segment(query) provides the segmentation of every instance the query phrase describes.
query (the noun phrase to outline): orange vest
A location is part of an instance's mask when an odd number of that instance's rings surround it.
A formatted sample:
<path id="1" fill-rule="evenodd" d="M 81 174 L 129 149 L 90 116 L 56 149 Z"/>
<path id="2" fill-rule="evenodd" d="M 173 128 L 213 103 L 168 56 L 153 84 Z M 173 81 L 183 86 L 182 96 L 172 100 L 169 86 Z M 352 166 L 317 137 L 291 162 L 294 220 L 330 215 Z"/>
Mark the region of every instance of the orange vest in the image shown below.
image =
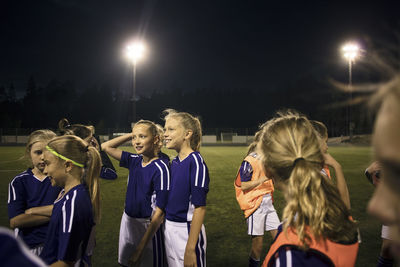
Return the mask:
<path id="1" fill-rule="evenodd" d="M 327 239 L 316 242 L 315 237 L 307 230 L 307 231 L 312 240 L 309 248 L 317 251 L 323 254 L 329 258 L 333 263 L 337 267 L 352 267 L 355 265 L 359 244 L 357 241 L 352 244 L 342 244 L 333 242 Z M 271 259 L 278 250 L 282 246 L 290 245 L 301 246 L 300 240 L 295 232 L 291 228 L 287 228 L 287 233 L 281 232 L 271 246 L 269 251 L 263 263 L 262 267 L 268 267 Z"/>
<path id="2" fill-rule="evenodd" d="M 245 192 L 241 189 L 241 184 L 240 171 L 238 171 L 237 176 L 235 180 L 234 185 L 236 193 L 236 198 L 238 202 L 240 207 L 244 212 L 245 218 L 251 215 L 260 205 L 262 201 L 264 195 L 268 193 L 273 193 L 274 189 L 273 183 L 271 179 L 263 183 L 252 189 Z M 253 171 L 251 182 L 265 176 L 260 160 L 256 158 L 255 154 L 249 154 L 244 160 L 250 163 Z"/>
<path id="3" fill-rule="evenodd" d="M 324 165 L 323 169 L 329 179 L 333 179 L 331 177 L 330 170 L 328 165 Z"/>

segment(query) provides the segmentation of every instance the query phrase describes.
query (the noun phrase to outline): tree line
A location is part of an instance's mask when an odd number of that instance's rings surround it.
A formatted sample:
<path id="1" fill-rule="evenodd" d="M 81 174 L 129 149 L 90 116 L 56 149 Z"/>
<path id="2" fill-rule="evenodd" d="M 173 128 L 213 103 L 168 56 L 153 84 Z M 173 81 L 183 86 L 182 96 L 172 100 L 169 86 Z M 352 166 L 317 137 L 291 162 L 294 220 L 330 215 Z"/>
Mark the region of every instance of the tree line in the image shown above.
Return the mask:
<path id="1" fill-rule="evenodd" d="M 310 118 L 324 122 L 327 126 L 331 136 L 347 135 L 349 131 L 349 121 L 354 122 L 354 134 L 371 133 L 373 117 L 366 110 L 363 104 L 348 106 L 345 102 L 349 100 L 350 94 L 339 90 L 324 79 L 316 79 L 312 77 L 304 77 L 289 84 L 276 88 L 260 88 L 256 89 L 236 88 L 200 88 L 192 90 L 177 88 L 166 90 L 156 90 L 148 96 L 140 96 L 136 102 L 137 119 L 148 119 L 162 124 L 162 111 L 167 108 L 173 108 L 182 111 L 187 111 L 200 117 L 206 133 L 211 134 L 218 129 L 251 129 L 255 131 L 259 125 L 273 116 L 276 111 L 287 109 L 296 109 Z M 129 93 L 105 84 L 101 86 L 94 86 L 82 89 L 75 86 L 73 82 L 52 80 L 46 86 L 37 86 L 34 77 L 30 77 L 27 82 L 26 91 L 22 98 L 17 99 L 13 84 L 0 86 L 0 118 L 1 128 L 28 128 L 32 129 L 45 128 L 56 128 L 59 120 L 65 117 L 73 123 L 93 124 L 98 132 L 108 128 L 129 128 L 132 120 L 132 100 Z M 360 93 L 353 93 L 352 98 L 362 97 Z"/>

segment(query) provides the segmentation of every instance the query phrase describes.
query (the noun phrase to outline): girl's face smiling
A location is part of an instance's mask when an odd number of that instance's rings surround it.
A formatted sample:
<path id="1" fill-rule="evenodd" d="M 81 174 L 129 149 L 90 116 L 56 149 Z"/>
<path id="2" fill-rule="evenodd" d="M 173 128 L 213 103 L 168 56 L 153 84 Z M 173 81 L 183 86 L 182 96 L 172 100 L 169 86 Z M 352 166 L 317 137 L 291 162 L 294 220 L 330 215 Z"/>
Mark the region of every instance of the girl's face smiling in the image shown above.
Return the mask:
<path id="1" fill-rule="evenodd" d="M 179 120 L 173 117 L 167 119 L 165 125 L 164 140 L 166 147 L 166 148 L 171 149 L 180 150 L 185 140 L 185 131 L 181 124 Z"/>
<path id="2" fill-rule="evenodd" d="M 153 155 L 156 147 L 156 144 L 158 144 L 158 138 L 154 138 L 149 130 L 149 126 L 144 124 L 138 124 L 136 125 L 135 125 L 132 131 L 132 144 L 138 154 L 147 155 Z"/>
<path id="3" fill-rule="evenodd" d="M 43 173 L 51 179 L 51 182 L 52 186 L 56 186 L 63 187 L 65 186 L 66 176 L 67 173 L 65 169 L 65 161 L 61 160 L 50 152 L 46 150 L 45 150 L 43 154 L 43 160 L 45 164 L 45 167 Z"/>

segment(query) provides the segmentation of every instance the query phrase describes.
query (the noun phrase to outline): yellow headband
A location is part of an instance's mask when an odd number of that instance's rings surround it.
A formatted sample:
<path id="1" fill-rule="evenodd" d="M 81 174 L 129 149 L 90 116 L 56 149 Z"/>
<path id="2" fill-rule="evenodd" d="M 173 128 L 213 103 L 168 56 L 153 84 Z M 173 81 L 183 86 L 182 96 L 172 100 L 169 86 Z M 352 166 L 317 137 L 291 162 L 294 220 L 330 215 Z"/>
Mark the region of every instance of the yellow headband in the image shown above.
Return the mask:
<path id="1" fill-rule="evenodd" d="M 76 162 L 76 161 L 70 159 L 60 154 L 53 149 L 51 148 L 47 145 L 46 144 L 46 149 L 53 154 L 58 157 L 66 161 L 69 161 L 75 165 L 79 167 L 84 168 L 84 165 Z"/>

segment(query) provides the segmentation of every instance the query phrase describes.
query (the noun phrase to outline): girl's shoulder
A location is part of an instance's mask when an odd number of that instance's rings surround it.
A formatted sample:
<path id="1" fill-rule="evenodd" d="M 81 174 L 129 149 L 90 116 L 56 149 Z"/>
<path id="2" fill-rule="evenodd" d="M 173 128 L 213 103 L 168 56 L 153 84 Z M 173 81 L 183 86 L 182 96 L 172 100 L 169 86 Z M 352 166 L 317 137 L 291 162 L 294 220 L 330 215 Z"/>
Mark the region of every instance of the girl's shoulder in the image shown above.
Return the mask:
<path id="1" fill-rule="evenodd" d="M 28 179 L 34 177 L 34 176 L 31 169 L 29 167 L 27 170 L 16 175 L 11 182 L 12 183 L 13 183 L 17 180 L 21 180 Z"/>
<path id="2" fill-rule="evenodd" d="M 127 151 L 122 151 L 122 155 L 123 157 L 132 158 L 141 158 L 143 157 L 139 154 L 132 153 Z"/>
<path id="3" fill-rule="evenodd" d="M 171 161 L 171 166 L 177 166 L 184 167 L 184 168 L 188 166 L 197 166 L 206 165 L 204 160 L 200 153 L 197 151 L 193 151 L 195 152 L 191 152 L 187 157 L 182 160 L 180 160 L 180 158 L 178 156 Z"/>
<path id="4" fill-rule="evenodd" d="M 66 193 L 58 200 L 55 202 L 70 203 L 71 203 L 71 206 L 81 206 L 83 202 L 84 203 L 87 202 L 91 203 L 90 198 L 89 192 L 87 188 L 84 184 L 80 184 L 72 188 Z"/>
<path id="5" fill-rule="evenodd" d="M 158 158 L 154 160 L 153 159 L 152 164 L 158 166 L 156 165 L 161 165 L 167 167 L 169 166 L 169 161 L 165 160 L 167 159 L 162 158 Z"/>
<path id="6" fill-rule="evenodd" d="M 190 156 L 190 160 L 196 162 L 204 164 L 205 163 L 203 158 L 199 151 L 195 151 L 193 152 L 188 156 Z"/>

